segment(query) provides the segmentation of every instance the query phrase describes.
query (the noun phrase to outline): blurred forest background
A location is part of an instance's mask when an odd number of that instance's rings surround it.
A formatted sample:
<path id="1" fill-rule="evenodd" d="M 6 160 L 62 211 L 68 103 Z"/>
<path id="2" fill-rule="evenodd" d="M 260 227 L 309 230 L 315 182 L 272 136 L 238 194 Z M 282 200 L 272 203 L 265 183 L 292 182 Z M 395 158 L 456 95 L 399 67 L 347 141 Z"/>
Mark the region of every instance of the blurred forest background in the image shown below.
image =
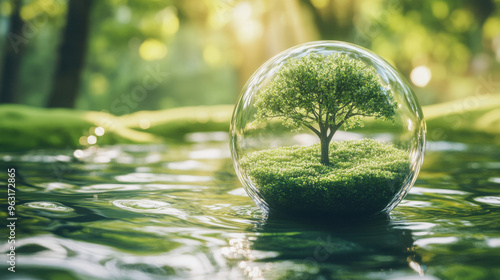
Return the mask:
<path id="1" fill-rule="evenodd" d="M 259 66 L 272 56 L 294 45 L 315 40 L 341 40 L 357 44 L 372 50 L 393 64 L 411 81 L 422 105 L 448 101 L 478 94 L 479 89 L 485 91 L 500 84 L 500 0 L 424 0 L 418 1 L 398 0 L 167 0 L 0 0 L 0 103 L 17 103 L 43 107 L 65 107 L 109 112 L 118 115 L 140 110 L 152 110 L 194 105 L 231 104 L 235 102 L 244 83 Z"/>

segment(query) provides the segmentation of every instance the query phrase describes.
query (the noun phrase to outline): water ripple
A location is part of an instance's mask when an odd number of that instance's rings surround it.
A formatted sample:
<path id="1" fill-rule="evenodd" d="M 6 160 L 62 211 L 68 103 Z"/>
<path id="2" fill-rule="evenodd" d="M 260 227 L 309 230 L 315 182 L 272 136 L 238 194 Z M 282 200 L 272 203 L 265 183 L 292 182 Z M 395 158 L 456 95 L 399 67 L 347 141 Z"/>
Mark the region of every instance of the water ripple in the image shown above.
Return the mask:
<path id="1" fill-rule="evenodd" d="M 500 206 L 500 197 L 490 196 L 484 196 L 482 197 L 478 197 L 474 198 L 475 201 L 483 203 L 494 206 Z"/>
<path id="2" fill-rule="evenodd" d="M 458 195 L 466 195 L 470 193 L 463 191 L 458 190 L 444 189 L 429 188 L 415 187 L 415 186 L 411 188 L 410 193 L 413 194 L 417 194 L 421 195 L 426 193 L 439 194 Z"/>
<path id="3" fill-rule="evenodd" d="M 58 190 L 66 190 L 73 189 L 74 185 L 69 184 L 65 183 L 57 182 L 47 182 L 49 183 L 45 183 L 39 184 L 39 186 L 44 187 L 47 192 Z"/>
<path id="4" fill-rule="evenodd" d="M 453 237 L 449 236 L 451 237 L 436 237 L 426 238 L 420 239 L 414 242 L 414 244 L 421 247 L 425 247 L 429 245 L 442 244 L 449 244 L 454 243 L 458 241 L 458 239 L 457 237 Z"/>
<path id="5" fill-rule="evenodd" d="M 190 185 L 166 184 L 143 184 L 145 185 L 137 184 L 98 184 L 92 185 L 84 186 L 77 190 L 77 192 L 86 193 L 101 193 L 115 191 L 125 192 L 126 191 L 141 191 L 164 190 L 188 190 L 191 192 L 199 192 L 207 188 L 206 186 Z"/>
<path id="6" fill-rule="evenodd" d="M 177 170 L 199 170 L 204 167 L 204 163 L 203 165 L 200 161 L 191 160 L 187 160 L 187 161 L 176 162 L 172 162 L 165 164 L 166 168 Z"/>
<path id="7" fill-rule="evenodd" d="M 246 197 L 248 196 L 245 190 L 243 189 L 245 188 L 239 188 L 228 192 L 228 194 L 238 196 L 242 196 Z"/>
<path id="8" fill-rule="evenodd" d="M 179 182 L 183 183 L 204 182 L 211 181 L 212 177 L 208 176 L 188 175 L 166 174 L 142 173 L 131 173 L 129 174 L 116 176 L 115 179 L 120 182 Z"/>
<path id="9" fill-rule="evenodd" d="M 49 211 L 60 212 L 73 212 L 74 210 L 73 208 L 69 207 L 57 202 L 43 201 L 37 201 L 33 202 L 30 202 L 23 204 L 24 206 L 35 209 L 40 209 Z"/>
<path id="10" fill-rule="evenodd" d="M 207 149 L 191 151 L 188 156 L 193 159 L 220 159 L 229 158 L 231 155 L 229 149 L 209 148 Z"/>
<path id="11" fill-rule="evenodd" d="M 469 148 L 462 152 L 460 145 L 434 145 L 431 149 L 419 180 L 405 200 L 391 213 L 391 217 L 359 223 L 334 224 L 299 221 L 295 218 L 268 217 L 252 202 L 234 176 L 226 143 L 193 135 L 194 144 L 178 145 L 171 149 L 145 146 L 117 146 L 81 151 L 87 157 L 75 158 L 72 154 L 68 164 L 61 165 L 63 174 L 56 179 L 51 175 L 52 165 L 37 162 L 67 162 L 69 158 L 54 156 L 60 152 L 49 152 L 50 158 L 31 152 L 21 160 L 22 154 L 0 155 L 0 160 L 19 165 L 20 189 L 19 213 L 23 214 L 24 225 L 20 226 L 16 247 L 24 277 L 53 279 L 70 275 L 82 279 L 232 279 L 263 278 L 267 279 L 366 278 L 416 278 L 422 271 L 416 260 L 422 259 L 427 279 L 454 278 L 442 275 L 455 271 L 453 265 L 472 272 L 491 273 L 483 279 L 496 279 L 491 272 L 500 251 L 500 236 L 498 232 L 500 197 L 496 187 L 500 183 L 498 153 L 473 151 Z M 0 253 L 9 252 L 9 243 L 0 243 Z M 444 147 L 448 152 L 432 153 L 432 148 L 439 151 Z"/>
<path id="12" fill-rule="evenodd" d="M 500 184 L 500 177 L 492 177 L 494 178 L 490 178 L 488 181 L 495 183 L 496 183 Z"/>
<path id="13" fill-rule="evenodd" d="M 486 241 L 486 242 L 489 247 L 500 247 L 500 238 L 491 238 Z"/>
<path id="14" fill-rule="evenodd" d="M 144 199 L 139 200 L 116 200 L 112 202 L 112 204 L 124 210 L 141 213 L 164 214 L 171 215 L 182 219 L 186 219 L 187 215 L 184 211 L 174 208 L 169 203 L 161 201 L 150 200 Z"/>
<path id="15" fill-rule="evenodd" d="M 465 151 L 468 149 L 468 145 L 466 144 L 454 142 L 440 141 L 428 141 L 426 144 L 426 150 L 429 151 Z"/>
<path id="16" fill-rule="evenodd" d="M 229 140 L 229 136 L 227 132 L 223 132 L 221 131 L 219 132 L 198 132 L 186 134 L 185 139 L 189 142 L 195 142 L 199 143 L 210 142 L 226 142 Z"/>

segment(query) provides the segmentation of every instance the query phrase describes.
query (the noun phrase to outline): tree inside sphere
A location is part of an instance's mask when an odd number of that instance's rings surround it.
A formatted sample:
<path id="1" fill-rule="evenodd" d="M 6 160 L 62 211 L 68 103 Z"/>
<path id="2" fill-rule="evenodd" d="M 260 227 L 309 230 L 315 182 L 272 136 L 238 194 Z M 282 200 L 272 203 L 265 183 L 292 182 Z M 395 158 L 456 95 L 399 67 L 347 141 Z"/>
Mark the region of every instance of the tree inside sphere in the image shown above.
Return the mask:
<path id="1" fill-rule="evenodd" d="M 231 144 L 233 160 L 236 172 L 246 191 L 259 206 L 265 210 L 297 215 L 331 217 L 367 216 L 379 213 L 388 213 L 402 200 L 415 180 L 422 162 L 425 137 L 425 125 L 420 107 L 413 92 L 402 75 L 383 59 L 362 48 L 341 42 L 324 41 L 309 43 L 292 48 L 277 55 L 261 67 L 248 81 L 235 108 L 231 125 Z"/>

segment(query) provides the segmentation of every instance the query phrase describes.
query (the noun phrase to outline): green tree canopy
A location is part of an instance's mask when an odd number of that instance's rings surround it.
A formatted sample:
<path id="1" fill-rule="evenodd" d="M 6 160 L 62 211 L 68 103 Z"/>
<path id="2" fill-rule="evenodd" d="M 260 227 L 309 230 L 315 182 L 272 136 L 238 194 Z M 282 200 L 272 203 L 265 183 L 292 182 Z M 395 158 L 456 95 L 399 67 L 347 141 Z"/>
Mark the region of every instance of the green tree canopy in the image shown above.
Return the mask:
<path id="1" fill-rule="evenodd" d="M 257 95 L 255 105 L 258 110 L 255 118 L 260 121 L 270 118 L 278 118 L 288 127 L 298 128 L 306 127 L 313 131 L 320 139 L 322 148 L 321 163 L 329 166 L 328 150 L 329 144 L 336 131 L 342 126 L 346 129 L 361 125 L 360 118 L 366 116 L 390 120 L 394 118 L 397 104 L 389 88 L 384 88 L 374 70 L 362 62 L 354 59 L 345 54 L 337 53 L 326 55 L 312 53 L 301 57 L 289 59 L 272 79 L 266 88 Z"/>

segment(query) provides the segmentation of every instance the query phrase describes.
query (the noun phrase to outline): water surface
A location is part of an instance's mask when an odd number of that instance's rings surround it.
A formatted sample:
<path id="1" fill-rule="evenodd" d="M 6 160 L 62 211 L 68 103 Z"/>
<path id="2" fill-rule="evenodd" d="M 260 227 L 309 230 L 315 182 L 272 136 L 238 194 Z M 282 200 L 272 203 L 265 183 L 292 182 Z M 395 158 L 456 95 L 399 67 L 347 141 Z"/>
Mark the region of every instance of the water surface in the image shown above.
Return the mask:
<path id="1" fill-rule="evenodd" d="M 219 134 L 199 134 L 189 137 L 186 143 L 174 145 L 142 146 L 116 146 L 78 151 L 66 150 L 41 150 L 15 154 L 0 154 L 1 171 L 15 166 L 17 183 L 16 273 L 8 272 L 6 263 L 2 261 L 0 275 L 4 279 L 500 279 L 500 149 L 495 146 L 440 142 L 429 143 L 423 167 L 416 184 L 403 202 L 387 217 L 378 217 L 367 221 L 345 222 L 306 221 L 280 217 L 264 217 L 242 188 L 233 171 L 227 141 Z M 2 192 L 1 219 L 6 220 L 6 194 Z M 2 189 L 6 189 L 7 173 L 0 174 Z M 5 257 L 8 246 L 3 240 L 0 247 Z"/>

